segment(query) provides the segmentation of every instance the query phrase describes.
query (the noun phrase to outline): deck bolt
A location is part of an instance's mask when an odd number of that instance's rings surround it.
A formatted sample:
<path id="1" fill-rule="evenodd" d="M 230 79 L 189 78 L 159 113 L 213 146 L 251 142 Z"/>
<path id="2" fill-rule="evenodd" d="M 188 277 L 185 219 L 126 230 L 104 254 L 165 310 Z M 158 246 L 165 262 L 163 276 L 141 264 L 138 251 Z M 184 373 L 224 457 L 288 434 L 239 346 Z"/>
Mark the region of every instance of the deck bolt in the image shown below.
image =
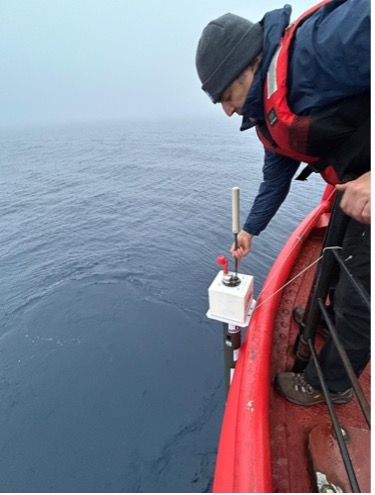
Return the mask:
<path id="1" fill-rule="evenodd" d="M 336 491 L 332 485 L 324 485 L 321 489 L 321 493 L 336 493 Z"/>
<path id="2" fill-rule="evenodd" d="M 327 477 L 324 473 L 316 472 L 318 491 L 320 493 L 343 493 L 342 489 L 338 486 L 328 481 Z"/>

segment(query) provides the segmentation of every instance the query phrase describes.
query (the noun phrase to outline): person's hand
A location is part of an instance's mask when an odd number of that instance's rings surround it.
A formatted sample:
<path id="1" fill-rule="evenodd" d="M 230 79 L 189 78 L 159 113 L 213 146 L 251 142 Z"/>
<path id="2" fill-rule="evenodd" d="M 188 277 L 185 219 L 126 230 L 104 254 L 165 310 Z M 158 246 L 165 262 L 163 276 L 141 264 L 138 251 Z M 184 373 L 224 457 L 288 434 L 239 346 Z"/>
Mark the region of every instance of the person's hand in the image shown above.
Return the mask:
<path id="1" fill-rule="evenodd" d="M 242 257 L 246 256 L 251 250 L 251 244 L 253 236 L 253 235 L 243 230 L 242 230 L 238 233 L 237 238 L 237 249 L 235 249 L 235 244 L 234 242 L 230 250 L 230 251 L 234 257 L 238 259 L 238 261 L 240 261 Z"/>
<path id="2" fill-rule="evenodd" d="M 370 224 L 371 222 L 371 172 L 367 172 L 355 180 L 342 184 L 335 185 L 338 191 L 343 191 L 343 195 L 340 204 L 341 209 L 348 215 L 361 223 Z"/>

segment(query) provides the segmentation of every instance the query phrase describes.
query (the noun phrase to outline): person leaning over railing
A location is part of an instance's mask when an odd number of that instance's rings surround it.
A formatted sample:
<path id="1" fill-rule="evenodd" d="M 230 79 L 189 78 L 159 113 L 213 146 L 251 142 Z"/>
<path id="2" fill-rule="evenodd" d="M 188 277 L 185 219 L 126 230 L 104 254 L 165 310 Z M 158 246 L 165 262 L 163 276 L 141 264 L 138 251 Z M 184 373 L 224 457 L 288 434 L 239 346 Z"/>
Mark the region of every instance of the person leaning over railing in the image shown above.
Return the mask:
<path id="1" fill-rule="evenodd" d="M 370 237 L 368 188 L 366 200 L 362 196 L 368 181 L 370 166 L 370 0 L 332 0 L 321 2 L 290 25 L 291 7 L 287 5 L 283 8 L 266 13 L 262 20 L 255 24 L 245 18 L 228 13 L 210 22 L 203 30 L 196 52 L 196 68 L 204 90 L 214 103 L 220 103 L 226 115 L 231 116 L 235 113 L 242 116 L 241 131 L 254 127 L 265 149 L 262 182 L 250 212 L 231 252 L 239 260 L 250 252 L 253 238 L 264 230 L 288 194 L 291 181 L 302 161 L 307 163 L 310 170 L 303 170 L 298 179 L 305 180 L 311 171 L 319 172 L 328 183 L 338 184 L 349 174 L 360 178 L 348 184 L 336 185 L 343 191 L 342 208 L 351 216 L 343 246 L 344 258 L 350 270 L 360 281 L 366 290 L 370 291 Z M 336 329 L 358 376 L 368 361 L 370 349 L 370 316 L 348 282 L 341 275 L 335 292 L 334 309 Z M 311 361 L 303 373 L 280 373 L 275 380 L 280 393 L 290 401 L 303 405 L 311 405 L 324 400 L 314 365 Z M 329 338 L 318 357 L 333 402 L 342 403 L 352 399 L 352 390 L 339 356 Z"/>

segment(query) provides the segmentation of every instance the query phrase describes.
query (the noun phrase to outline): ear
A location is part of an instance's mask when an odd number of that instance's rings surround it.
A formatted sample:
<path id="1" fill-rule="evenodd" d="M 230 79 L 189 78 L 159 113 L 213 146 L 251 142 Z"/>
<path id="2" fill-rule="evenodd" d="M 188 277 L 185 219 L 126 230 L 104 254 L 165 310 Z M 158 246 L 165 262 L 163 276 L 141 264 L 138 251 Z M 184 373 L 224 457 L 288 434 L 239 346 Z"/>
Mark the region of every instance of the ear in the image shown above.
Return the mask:
<path id="1" fill-rule="evenodd" d="M 248 66 L 240 75 L 237 79 L 240 84 L 242 84 L 248 79 L 249 73 L 252 73 L 252 66 Z"/>
<path id="2" fill-rule="evenodd" d="M 255 59 L 252 63 L 250 67 L 252 68 L 253 73 L 255 73 L 258 69 L 261 63 L 262 59 L 262 53 L 260 53 Z"/>

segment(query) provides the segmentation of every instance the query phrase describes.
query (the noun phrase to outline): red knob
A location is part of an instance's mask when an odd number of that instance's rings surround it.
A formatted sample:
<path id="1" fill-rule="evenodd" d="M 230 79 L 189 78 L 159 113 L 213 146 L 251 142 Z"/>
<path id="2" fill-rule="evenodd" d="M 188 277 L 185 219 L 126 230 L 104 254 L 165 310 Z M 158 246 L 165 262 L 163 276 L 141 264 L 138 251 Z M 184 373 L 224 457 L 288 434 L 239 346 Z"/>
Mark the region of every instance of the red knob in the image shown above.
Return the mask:
<path id="1" fill-rule="evenodd" d="M 224 274 L 228 274 L 228 261 L 226 257 L 222 255 L 219 255 L 217 258 L 217 262 L 218 264 L 223 266 L 223 272 Z"/>

